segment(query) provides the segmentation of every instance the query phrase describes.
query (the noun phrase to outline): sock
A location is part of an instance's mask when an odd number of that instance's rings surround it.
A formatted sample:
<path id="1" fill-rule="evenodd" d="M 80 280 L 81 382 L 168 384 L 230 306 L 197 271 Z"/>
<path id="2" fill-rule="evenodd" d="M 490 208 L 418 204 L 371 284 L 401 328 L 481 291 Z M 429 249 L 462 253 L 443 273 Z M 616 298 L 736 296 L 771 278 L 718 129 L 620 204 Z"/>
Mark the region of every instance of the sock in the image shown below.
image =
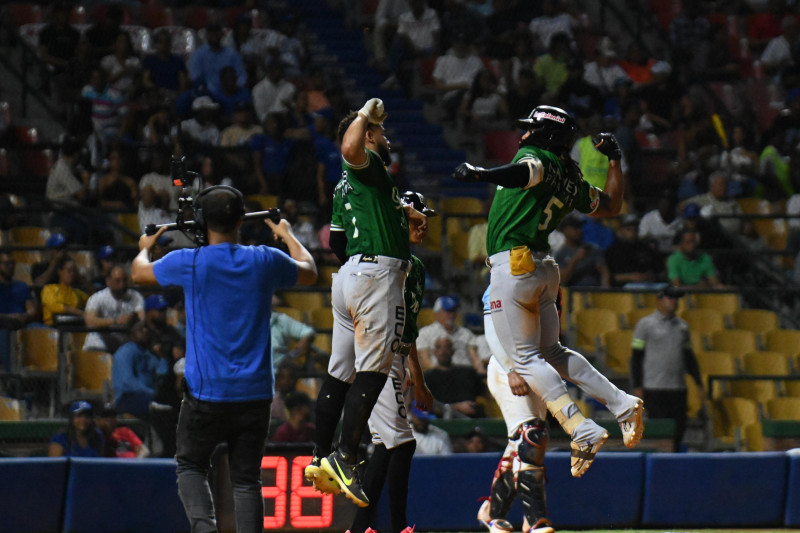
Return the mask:
<path id="1" fill-rule="evenodd" d="M 412 458 L 416 448 L 416 440 L 411 440 L 389 451 L 390 457 L 387 479 L 392 533 L 401 533 L 408 525 L 406 514 L 409 486 L 409 481 Z"/>
<path id="2" fill-rule="evenodd" d="M 315 435 L 315 446 L 314 455 L 318 457 L 324 457 L 330 454 L 333 438 L 340 419 L 347 392 L 351 388 L 350 384 L 327 375 L 321 387 L 316 401 L 315 422 L 316 426 Z"/>
<path id="3" fill-rule="evenodd" d="M 350 389 L 345 397 L 342 428 L 339 444 L 339 451 L 346 462 L 355 462 L 362 434 L 388 376 L 378 372 L 358 372 Z"/>
<path id="4" fill-rule="evenodd" d="M 377 515 L 377 508 L 386 477 L 390 459 L 389 452 L 382 443 L 375 446 L 374 451 L 368 462 L 364 474 L 362 487 L 369 500 L 370 504 L 367 508 L 358 508 L 356 514 L 353 524 L 349 531 L 355 533 L 360 533 L 365 531 L 369 526 L 374 528 Z"/>

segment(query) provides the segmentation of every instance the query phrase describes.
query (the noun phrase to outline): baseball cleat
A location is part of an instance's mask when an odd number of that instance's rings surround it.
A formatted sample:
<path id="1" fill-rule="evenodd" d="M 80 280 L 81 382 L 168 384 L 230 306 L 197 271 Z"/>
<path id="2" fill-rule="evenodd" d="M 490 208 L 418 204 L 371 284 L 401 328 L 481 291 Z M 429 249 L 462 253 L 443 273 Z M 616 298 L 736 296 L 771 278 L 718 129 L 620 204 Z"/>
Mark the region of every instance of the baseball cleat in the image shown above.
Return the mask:
<path id="1" fill-rule="evenodd" d="M 555 531 L 551 524 L 549 520 L 545 518 L 541 518 L 529 529 L 524 533 L 554 533 Z"/>
<path id="2" fill-rule="evenodd" d="M 485 524 L 489 529 L 489 533 L 512 533 L 514 529 L 513 525 L 509 522 L 503 519 L 494 519 Z"/>
<path id="3" fill-rule="evenodd" d="M 368 507 L 369 501 L 361 485 L 356 465 L 346 462 L 338 451 L 335 451 L 327 457 L 321 460 L 321 466 L 327 474 L 336 481 L 348 499 L 360 507 Z"/>
<path id="4" fill-rule="evenodd" d="M 413 526 L 408 526 L 401 531 L 401 533 L 414 533 L 415 525 Z M 375 532 L 373 533 L 378 533 L 376 532 Z"/>
<path id="5" fill-rule="evenodd" d="M 311 462 L 304 470 L 304 477 L 313 484 L 316 490 L 323 493 L 337 495 L 341 492 L 338 482 L 328 474 L 321 466 L 321 458 L 314 456 Z"/>
<path id="6" fill-rule="evenodd" d="M 573 477 L 580 477 L 586 472 L 593 462 L 597 452 L 604 444 L 609 436 L 608 432 L 603 428 L 590 419 L 586 419 L 576 427 L 572 434 L 571 451 L 571 473 Z"/>
<path id="7" fill-rule="evenodd" d="M 633 414 L 627 418 L 619 422 L 622 431 L 623 441 L 626 447 L 631 448 L 635 447 L 641 440 L 644 431 L 643 410 L 643 401 L 637 398 Z"/>

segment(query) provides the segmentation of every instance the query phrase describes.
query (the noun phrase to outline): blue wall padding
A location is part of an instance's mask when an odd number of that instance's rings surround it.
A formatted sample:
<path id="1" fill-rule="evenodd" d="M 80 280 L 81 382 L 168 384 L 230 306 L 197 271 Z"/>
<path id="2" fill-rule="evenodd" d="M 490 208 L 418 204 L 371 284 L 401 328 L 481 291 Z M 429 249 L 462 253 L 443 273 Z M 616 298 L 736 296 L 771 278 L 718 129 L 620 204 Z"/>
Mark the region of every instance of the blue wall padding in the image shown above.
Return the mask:
<path id="1" fill-rule="evenodd" d="M 64 533 L 98 533 L 121 532 L 177 533 L 188 532 L 190 528 L 177 493 L 175 462 L 170 459 L 82 459 L 72 458 L 65 506 Z"/>
<path id="2" fill-rule="evenodd" d="M 651 454 L 646 457 L 645 484 L 645 495 L 642 522 L 643 526 L 681 526 L 685 527 L 722 526 L 782 526 L 786 501 L 787 463 L 786 455 L 781 452 L 731 454 L 719 453 L 675 454 Z"/>
<path id="3" fill-rule="evenodd" d="M 552 521 L 559 527 L 591 527 L 633 526 L 637 524 L 641 513 L 642 490 L 644 475 L 644 462 L 642 453 L 603 453 L 582 478 L 573 478 L 570 473 L 569 452 L 551 452 L 546 455 L 545 463 L 548 482 L 546 486 L 549 512 Z M 493 473 L 500 459 L 500 454 L 459 454 L 447 457 L 415 457 L 412 466 L 408 511 L 409 525 L 416 524 L 430 530 L 448 530 L 475 529 L 479 527 L 476 516 L 480 503 L 479 498 L 489 496 Z M 389 528 L 388 497 L 385 490 L 379 508 L 378 530 Z M 509 518 L 517 527 L 522 525 L 522 509 L 517 501 L 509 514 Z"/>
<path id="4" fill-rule="evenodd" d="M 785 526 L 790 527 L 800 527 L 800 455 L 787 455 L 788 459 L 788 485 L 786 503 Z"/>
<path id="5" fill-rule="evenodd" d="M 0 514 L 0 530 L 6 533 L 59 533 L 63 509 L 63 495 L 67 478 L 68 462 L 66 458 L 21 458 L 19 459 L 3 459 L 0 463 Z"/>

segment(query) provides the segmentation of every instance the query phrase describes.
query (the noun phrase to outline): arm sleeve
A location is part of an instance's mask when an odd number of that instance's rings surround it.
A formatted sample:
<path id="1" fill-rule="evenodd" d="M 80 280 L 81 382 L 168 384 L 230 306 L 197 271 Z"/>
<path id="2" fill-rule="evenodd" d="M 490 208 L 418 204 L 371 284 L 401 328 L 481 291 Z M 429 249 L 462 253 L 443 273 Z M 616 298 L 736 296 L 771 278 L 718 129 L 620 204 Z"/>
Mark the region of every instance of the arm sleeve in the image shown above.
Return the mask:
<path id="1" fill-rule="evenodd" d="M 644 349 L 634 349 L 632 354 L 630 366 L 631 366 L 631 379 L 633 388 L 641 388 L 643 381 L 643 371 Z"/>
<path id="2" fill-rule="evenodd" d="M 704 388 L 698 362 L 693 351 L 688 345 L 683 348 L 683 356 L 685 365 L 687 372 L 693 379 L 698 386 L 702 389 Z"/>
<path id="3" fill-rule="evenodd" d="M 347 238 L 345 232 L 341 230 L 334 231 L 333 228 L 330 233 L 330 248 L 339 260 L 343 263 L 347 262 L 348 257 L 346 253 Z"/>
<path id="4" fill-rule="evenodd" d="M 519 188 L 528 189 L 540 183 L 543 177 L 544 171 L 542 163 L 537 158 L 531 157 L 521 159 L 517 162 L 491 169 L 486 169 L 479 172 L 481 181 L 485 181 L 509 188 Z"/>

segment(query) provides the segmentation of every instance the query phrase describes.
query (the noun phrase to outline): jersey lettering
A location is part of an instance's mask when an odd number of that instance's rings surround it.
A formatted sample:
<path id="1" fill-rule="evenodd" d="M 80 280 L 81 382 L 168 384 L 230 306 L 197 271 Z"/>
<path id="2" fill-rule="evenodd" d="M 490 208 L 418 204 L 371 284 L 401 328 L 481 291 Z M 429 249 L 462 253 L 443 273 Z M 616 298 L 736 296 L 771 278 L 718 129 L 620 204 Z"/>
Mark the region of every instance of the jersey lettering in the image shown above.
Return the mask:
<path id="1" fill-rule="evenodd" d="M 490 301 L 490 309 L 493 310 L 498 310 L 502 308 L 502 301 L 500 300 Z"/>

